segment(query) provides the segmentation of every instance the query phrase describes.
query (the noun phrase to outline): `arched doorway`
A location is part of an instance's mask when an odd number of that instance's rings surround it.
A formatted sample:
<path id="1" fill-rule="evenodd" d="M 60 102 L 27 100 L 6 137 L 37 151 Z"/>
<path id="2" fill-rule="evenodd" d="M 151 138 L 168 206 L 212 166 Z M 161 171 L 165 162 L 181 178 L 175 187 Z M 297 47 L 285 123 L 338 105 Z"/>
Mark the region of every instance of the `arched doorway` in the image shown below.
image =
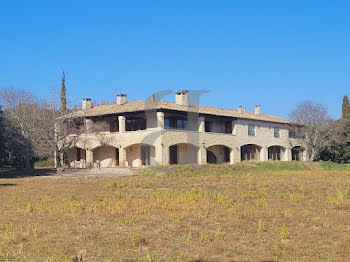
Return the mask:
<path id="1" fill-rule="evenodd" d="M 295 161 L 303 161 L 303 158 L 304 148 L 300 146 L 297 146 L 293 147 L 291 151 L 292 153 L 292 160 Z"/>
<path id="2" fill-rule="evenodd" d="M 261 147 L 257 145 L 253 144 L 247 144 L 249 145 L 245 145 L 241 146 L 241 161 L 259 161 L 260 159 L 260 155 Z"/>
<path id="3" fill-rule="evenodd" d="M 230 154 L 231 150 L 229 147 L 222 145 L 213 145 L 207 148 L 207 163 L 214 164 L 218 164 L 230 162 Z"/>
<path id="4" fill-rule="evenodd" d="M 99 146 L 93 150 L 93 159 L 94 167 L 114 167 L 119 166 L 119 149 L 115 147 L 111 146 Z"/>
<path id="5" fill-rule="evenodd" d="M 130 145 L 125 148 L 127 166 L 134 167 L 146 166 L 151 165 L 153 166 L 156 165 L 155 156 L 155 147 L 151 145 L 147 144 L 145 144 L 139 143 L 141 144 L 136 144 Z"/>
<path id="6" fill-rule="evenodd" d="M 169 147 L 169 163 L 172 164 L 185 164 L 198 163 L 198 147 L 194 145 L 186 143 L 178 143 L 180 144 L 176 144 Z"/>
<path id="7" fill-rule="evenodd" d="M 282 160 L 286 160 L 284 158 L 285 148 L 281 147 L 282 146 L 278 146 L 274 145 L 276 146 L 270 146 L 268 149 L 268 160 L 278 161 Z"/>
<path id="8" fill-rule="evenodd" d="M 78 147 L 71 147 L 73 148 L 69 148 L 65 149 L 65 153 L 64 160 L 68 166 L 68 167 L 73 168 L 85 168 L 86 166 L 86 150 Z"/>

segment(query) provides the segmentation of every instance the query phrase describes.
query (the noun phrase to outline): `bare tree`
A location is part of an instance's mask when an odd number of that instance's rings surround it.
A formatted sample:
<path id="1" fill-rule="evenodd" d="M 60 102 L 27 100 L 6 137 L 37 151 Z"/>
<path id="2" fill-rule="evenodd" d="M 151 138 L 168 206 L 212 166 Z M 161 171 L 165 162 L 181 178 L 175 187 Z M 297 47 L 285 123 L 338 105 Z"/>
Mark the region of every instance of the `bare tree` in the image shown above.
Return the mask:
<path id="1" fill-rule="evenodd" d="M 32 169 L 35 156 L 40 158 L 45 157 L 52 156 L 53 150 L 52 152 L 51 142 L 54 138 L 53 120 L 59 115 L 57 108 L 53 107 L 50 102 L 43 99 L 40 99 L 31 93 L 25 90 L 10 87 L 0 89 L 0 101 L 4 106 L 6 120 L 9 122 L 12 129 L 17 129 L 24 139 L 25 159 L 25 169 Z"/>
<path id="2" fill-rule="evenodd" d="M 295 130 L 294 131 L 297 136 L 305 138 L 306 142 L 307 148 L 306 148 L 309 160 L 312 161 L 319 155 L 320 149 L 327 144 L 329 140 L 327 138 L 328 125 L 330 120 L 327 109 L 322 105 L 309 100 L 305 100 L 297 105 L 297 106 L 290 114 L 290 119 L 299 124 L 294 126 Z"/>

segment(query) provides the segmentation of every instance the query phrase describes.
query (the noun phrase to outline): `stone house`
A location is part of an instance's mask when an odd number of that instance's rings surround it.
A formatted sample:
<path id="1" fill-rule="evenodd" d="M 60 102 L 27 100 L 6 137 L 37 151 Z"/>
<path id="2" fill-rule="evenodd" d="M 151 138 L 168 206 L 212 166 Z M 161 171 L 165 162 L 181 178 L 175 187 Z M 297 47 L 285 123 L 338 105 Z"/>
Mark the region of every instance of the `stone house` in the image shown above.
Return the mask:
<path id="1" fill-rule="evenodd" d="M 185 164 L 196 163 L 200 164 L 213 163 L 236 163 L 242 161 L 266 161 L 270 160 L 281 161 L 305 161 L 306 157 L 302 139 L 294 138 L 290 130 L 293 123 L 286 119 L 260 113 L 260 106 L 255 106 L 255 112 L 248 112 L 240 106 L 237 110 L 224 109 L 205 106 L 192 105 L 189 100 L 191 91 L 182 90 L 175 93 L 175 102 L 169 102 L 156 100 L 153 95 L 149 100 L 128 102 L 125 94 L 117 94 L 117 104 L 108 105 L 92 106 L 91 99 L 82 99 L 82 109 L 65 116 L 65 119 L 74 119 L 74 128 L 70 128 L 69 133 L 63 141 L 58 142 L 58 147 L 66 147 L 68 165 L 75 168 L 96 167 L 139 167 L 145 165 L 153 165 Z"/>

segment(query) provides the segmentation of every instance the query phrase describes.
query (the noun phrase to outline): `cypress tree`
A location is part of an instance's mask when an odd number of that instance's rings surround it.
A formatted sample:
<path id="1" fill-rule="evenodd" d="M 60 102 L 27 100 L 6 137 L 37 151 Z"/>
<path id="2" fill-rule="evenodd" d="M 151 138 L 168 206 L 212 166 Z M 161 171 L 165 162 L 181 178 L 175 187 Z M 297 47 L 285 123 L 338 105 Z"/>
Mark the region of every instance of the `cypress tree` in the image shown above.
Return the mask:
<path id="1" fill-rule="evenodd" d="M 60 106 L 60 110 L 61 112 L 65 112 L 67 110 L 66 99 L 66 94 L 65 77 L 65 73 L 63 70 L 62 77 L 61 94 L 60 99 L 61 101 Z"/>
<path id="2" fill-rule="evenodd" d="M 350 117 L 350 109 L 349 100 L 347 95 L 344 95 L 343 99 L 342 110 L 342 119 L 349 119 Z"/>
<path id="3" fill-rule="evenodd" d="M 0 106 L 0 167 L 2 167 L 4 163 L 3 163 L 5 152 L 5 140 L 4 136 L 5 130 L 3 119 L 3 113 L 1 105 Z"/>

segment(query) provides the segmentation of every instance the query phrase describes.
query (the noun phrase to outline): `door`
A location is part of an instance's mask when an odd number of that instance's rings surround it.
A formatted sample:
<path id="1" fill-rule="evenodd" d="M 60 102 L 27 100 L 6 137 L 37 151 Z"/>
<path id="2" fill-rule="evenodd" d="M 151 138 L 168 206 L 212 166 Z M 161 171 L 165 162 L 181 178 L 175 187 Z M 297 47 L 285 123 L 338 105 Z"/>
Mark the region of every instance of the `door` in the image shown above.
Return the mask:
<path id="1" fill-rule="evenodd" d="M 170 160 L 170 164 L 178 164 L 177 150 L 177 146 L 175 145 L 174 145 L 169 148 Z"/>

